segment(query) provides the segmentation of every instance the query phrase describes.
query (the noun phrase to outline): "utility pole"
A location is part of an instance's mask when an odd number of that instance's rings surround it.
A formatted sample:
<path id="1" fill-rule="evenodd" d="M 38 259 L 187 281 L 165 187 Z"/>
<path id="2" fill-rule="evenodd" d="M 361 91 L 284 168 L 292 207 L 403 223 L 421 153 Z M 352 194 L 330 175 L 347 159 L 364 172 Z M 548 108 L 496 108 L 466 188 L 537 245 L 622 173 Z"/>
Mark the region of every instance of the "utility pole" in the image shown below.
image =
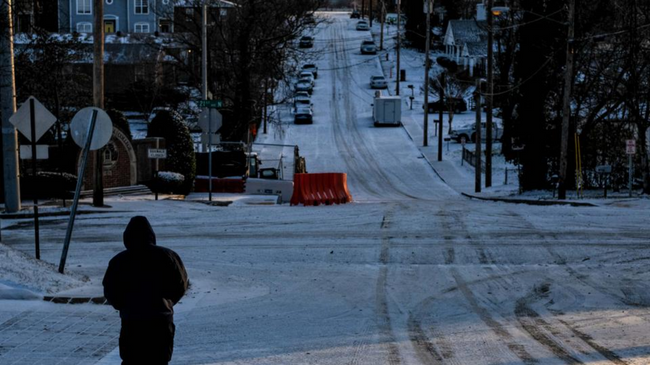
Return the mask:
<path id="1" fill-rule="evenodd" d="M 365 0 L 362 0 L 361 11 L 361 19 L 364 19 L 365 15 Z"/>
<path id="2" fill-rule="evenodd" d="M 19 175 L 17 131 L 8 119 L 16 112 L 15 75 L 13 41 L 13 21 L 12 16 L 13 0 L 1 0 L 0 5 L 0 14 L 3 18 L 0 23 L 5 23 L 6 28 L 1 30 L 0 41 L 0 112 L 2 131 L 2 149 L 3 157 L 2 166 L 4 189 L 5 210 L 10 213 L 21 211 L 21 205 Z"/>
<path id="3" fill-rule="evenodd" d="M 372 28 L 373 14 L 373 0 L 369 0 L 369 24 L 370 28 Z"/>
<path id="4" fill-rule="evenodd" d="M 381 1 L 380 18 L 381 27 L 380 30 L 380 51 L 383 51 L 384 33 L 384 29 L 385 9 L 385 5 L 384 0 L 379 0 Z"/>
<path id="5" fill-rule="evenodd" d="M 104 0 L 94 0 L 93 8 L 94 12 L 94 18 L 93 41 L 94 45 L 93 66 L 93 103 L 96 108 L 104 109 L 104 65 L 103 61 L 104 55 L 104 39 L 103 8 Z M 103 157 L 102 149 L 93 152 L 94 158 L 94 166 L 95 164 L 94 175 L 93 206 L 98 207 L 104 206 L 103 185 Z"/>
<path id="6" fill-rule="evenodd" d="M 439 110 L 438 136 L 438 161 L 442 161 L 443 149 L 443 109 L 442 106 Z M 441 74 L 440 87 L 441 85 L 440 92 L 440 105 L 445 105 L 445 98 L 446 78 L 446 74 L 444 70 Z"/>
<path id="7" fill-rule="evenodd" d="M 481 107 L 480 109 L 481 99 L 480 90 L 481 84 L 481 80 L 477 78 L 476 83 L 475 98 L 476 118 L 474 144 L 475 142 L 475 192 L 481 192 L 481 155 L 482 151 L 481 146 Z"/>
<path id="8" fill-rule="evenodd" d="M 430 24 L 431 4 L 431 0 L 425 0 L 427 9 L 426 14 L 426 29 L 425 27 L 426 34 L 425 57 L 425 68 L 424 91 L 424 114 L 423 131 L 424 129 L 423 138 L 423 146 L 426 147 L 428 146 L 428 105 L 429 83 L 430 59 L 429 60 L 430 46 Z"/>
<path id="9" fill-rule="evenodd" d="M 202 54 L 201 58 L 202 66 L 202 95 L 204 100 L 208 100 L 207 70 L 207 53 L 208 55 L 207 46 L 207 4 L 204 3 L 202 6 L 202 39 Z"/>
<path id="10" fill-rule="evenodd" d="M 487 87 L 486 104 L 487 108 L 486 113 L 486 146 L 485 150 L 486 154 L 485 169 L 485 187 L 487 188 L 492 186 L 492 130 L 493 122 L 492 118 L 493 100 L 493 22 L 493 15 L 492 10 L 493 4 L 493 0 L 487 0 L 487 18 L 486 16 L 488 32 L 487 48 Z"/>
<path id="11" fill-rule="evenodd" d="M 397 18 L 397 45 L 396 68 L 396 90 L 395 92 L 398 97 L 400 94 L 400 83 L 401 79 L 400 64 L 400 59 L 401 37 L 400 29 L 401 25 L 401 0 L 397 0 L 397 9 L 398 13 Z"/>
<path id="12" fill-rule="evenodd" d="M 558 199 L 566 199 L 567 181 L 568 151 L 569 129 L 571 111 L 570 106 L 571 93 L 573 80 L 573 64 L 574 58 L 573 54 L 575 6 L 575 0 L 569 1 L 569 9 L 568 22 L 569 22 L 566 52 L 566 60 L 563 102 L 563 113 L 561 133 L 560 169 L 559 174 Z"/>

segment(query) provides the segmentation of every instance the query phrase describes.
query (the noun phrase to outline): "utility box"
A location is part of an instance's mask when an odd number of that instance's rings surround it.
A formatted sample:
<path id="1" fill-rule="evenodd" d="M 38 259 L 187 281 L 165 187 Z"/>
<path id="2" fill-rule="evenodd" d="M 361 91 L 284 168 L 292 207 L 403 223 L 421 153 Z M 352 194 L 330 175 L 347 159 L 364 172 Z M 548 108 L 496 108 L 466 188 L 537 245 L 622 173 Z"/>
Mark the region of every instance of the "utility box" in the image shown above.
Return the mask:
<path id="1" fill-rule="evenodd" d="M 375 126 L 401 126 L 401 96 L 384 96 L 380 95 L 375 97 L 373 107 L 373 118 Z"/>

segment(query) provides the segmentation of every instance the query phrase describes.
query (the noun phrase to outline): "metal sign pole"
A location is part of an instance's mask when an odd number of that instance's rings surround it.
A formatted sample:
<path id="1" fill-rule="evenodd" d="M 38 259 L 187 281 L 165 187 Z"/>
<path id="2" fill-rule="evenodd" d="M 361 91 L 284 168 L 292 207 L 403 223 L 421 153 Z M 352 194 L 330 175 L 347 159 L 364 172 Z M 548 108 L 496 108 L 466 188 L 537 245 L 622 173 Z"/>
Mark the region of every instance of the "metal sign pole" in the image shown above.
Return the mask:
<path id="1" fill-rule="evenodd" d="M 34 98 L 30 98 L 30 119 L 31 135 L 32 167 L 32 191 L 33 199 L 34 217 L 35 239 L 35 258 L 40 260 L 40 248 L 39 225 L 39 215 L 38 204 L 36 176 L 37 162 L 36 149 L 36 132 L 35 109 Z"/>
<path id="2" fill-rule="evenodd" d="M 155 171 L 154 178 L 155 184 L 158 184 L 159 183 L 158 179 L 159 175 L 159 159 L 156 158 L 155 161 Z M 160 138 L 156 137 L 156 149 L 159 149 L 159 144 Z M 156 186 L 155 191 L 155 199 L 157 202 L 158 198 L 158 190 Z"/>
<path id="3" fill-rule="evenodd" d="M 632 154 L 628 154 L 628 176 L 629 180 L 628 183 L 629 193 L 629 197 L 632 197 L 632 189 L 633 169 L 633 156 Z"/>
<path id="4" fill-rule="evenodd" d="M 209 182 L 208 186 L 209 192 L 209 200 L 211 203 L 212 199 L 212 127 L 212 111 L 210 107 L 209 111 L 208 126 L 208 160 L 209 168 L 208 166 L 209 178 Z"/>
<path id="5" fill-rule="evenodd" d="M 86 167 L 95 125 L 98 113 L 98 110 L 93 110 L 89 126 L 83 151 L 82 162 L 78 174 L 79 172 L 73 203 L 71 207 L 70 217 L 61 258 L 59 268 L 59 272 L 63 275 L 70 242 L 77 208 L 82 184 Z"/>

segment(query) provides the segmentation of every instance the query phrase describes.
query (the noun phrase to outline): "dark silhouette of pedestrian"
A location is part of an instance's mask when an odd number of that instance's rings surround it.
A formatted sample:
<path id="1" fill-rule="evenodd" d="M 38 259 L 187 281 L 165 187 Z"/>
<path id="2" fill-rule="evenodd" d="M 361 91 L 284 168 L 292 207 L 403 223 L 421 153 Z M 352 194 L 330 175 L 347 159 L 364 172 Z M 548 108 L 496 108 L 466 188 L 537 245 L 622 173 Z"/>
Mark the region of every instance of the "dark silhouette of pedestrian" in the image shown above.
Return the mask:
<path id="1" fill-rule="evenodd" d="M 188 287 L 188 277 L 181 259 L 174 251 L 156 245 L 155 233 L 146 217 L 136 216 L 131 219 L 124 232 L 123 239 L 126 250 L 121 252 L 111 259 L 103 280 L 104 294 L 109 303 L 120 312 L 122 326 L 119 341 L 120 355 L 123 365 L 149 365 L 168 364 L 172 357 L 175 328 L 173 320 L 173 307 L 184 295 Z"/>

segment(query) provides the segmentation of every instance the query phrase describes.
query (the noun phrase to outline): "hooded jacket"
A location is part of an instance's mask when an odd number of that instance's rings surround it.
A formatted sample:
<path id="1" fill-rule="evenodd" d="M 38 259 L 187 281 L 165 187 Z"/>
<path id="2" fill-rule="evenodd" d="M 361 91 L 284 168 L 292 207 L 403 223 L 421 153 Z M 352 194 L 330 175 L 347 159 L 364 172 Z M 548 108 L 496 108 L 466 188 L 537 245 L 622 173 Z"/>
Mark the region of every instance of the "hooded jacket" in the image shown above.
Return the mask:
<path id="1" fill-rule="evenodd" d="M 126 250 L 121 252 L 111 259 L 103 280 L 104 296 L 113 307 L 120 311 L 121 319 L 151 319 L 164 318 L 173 319 L 173 306 L 182 298 L 188 287 L 188 276 L 180 258 L 174 251 L 157 245 L 154 231 L 146 218 L 142 216 L 136 216 L 131 219 L 124 232 L 123 237 Z"/>

